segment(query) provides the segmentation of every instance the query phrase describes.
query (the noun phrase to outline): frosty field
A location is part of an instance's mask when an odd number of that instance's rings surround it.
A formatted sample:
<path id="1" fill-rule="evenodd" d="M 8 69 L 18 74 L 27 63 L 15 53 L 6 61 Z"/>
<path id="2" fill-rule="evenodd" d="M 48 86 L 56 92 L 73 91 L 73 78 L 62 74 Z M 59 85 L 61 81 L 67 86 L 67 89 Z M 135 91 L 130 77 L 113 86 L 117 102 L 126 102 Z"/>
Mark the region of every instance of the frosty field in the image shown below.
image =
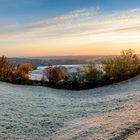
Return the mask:
<path id="1" fill-rule="evenodd" d="M 127 81 L 112 85 L 100 88 L 80 91 L 73 91 L 53 89 L 45 87 L 30 86 L 16 85 L 0 82 L 0 140 L 58 140 L 56 139 L 65 140 L 67 139 L 72 140 L 81 140 L 85 137 L 92 134 L 92 138 L 100 139 L 102 137 L 97 137 L 97 133 L 93 133 L 98 130 L 99 130 L 98 125 L 94 126 L 95 122 L 90 121 L 92 117 L 92 119 L 98 120 L 101 124 L 101 121 L 106 122 L 107 120 L 102 118 L 102 116 L 106 116 L 106 113 L 116 112 L 117 108 L 122 105 L 122 106 L 126 103 L 132 102 L 140 99 L 140 76 Z M 89 126 L 93 123 L 92 129 L 88 129 L 85 135 L 86 124 L 89 117 Z M 105 132 L 103 130 L 106 128 L 102 128 L 102 132 L 100 135 L 104 136 Z M 121 122 L 120 126 L 116 126 L 121 128 L 123 122 Z M 83 126 L 85 126 L 83 131 Z M 86 119 L 86 123 L 84 123 Z M 108 133 L 110 132 L 108 129 Z"/>

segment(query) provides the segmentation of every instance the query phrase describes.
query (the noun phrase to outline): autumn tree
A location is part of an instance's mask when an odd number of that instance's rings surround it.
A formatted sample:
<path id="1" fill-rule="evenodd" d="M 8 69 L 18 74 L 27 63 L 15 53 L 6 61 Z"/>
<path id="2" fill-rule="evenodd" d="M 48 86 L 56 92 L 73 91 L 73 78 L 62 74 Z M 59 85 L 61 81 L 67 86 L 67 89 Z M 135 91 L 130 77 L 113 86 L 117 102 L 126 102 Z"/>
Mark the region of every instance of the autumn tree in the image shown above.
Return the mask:
<path id="1" fill-rule="evenodd" d="M 11 78 L 14 67 L 7 59 L 5 56 L 2 56 L 0 59 L 0 80 L 5 81 L 11 81 L 12 80 L 12 76 Z"/>
<path id="2" fill-rule="evenodd" d="M 135 54 L 134 50 L 130 49 L 126 50 L 122 50 L 121 55 L 122 58 L 126 59 L 134 65 L 135 63 L 136 65 L 139 64 L 139 59 L 137 55 L 138 54 Z"/>
<path id="3" fill-rule="evenodd" d="M 49 66 L 49 67 L 45 69 L 45 74 L 49 81 L 53 82 L 57 82 L 56 83 L 60 81 L 60 80 L 64 80 L 65 76 L 67 76 L 68 75 L 67 68 L 66 68 L 62 66 Z"/>
<path id="4" fill-rule="evenodd" d="M 18 66 L 17 69 L 25 73 L 25 74 L 29 74 L 33 69 L 33 66 L 30 64 L 22 64 Z"/>
<path id="5" fill-rule="evenodd" d="M 91 83 L 95 83 L 100 81 L 103 77 L 103 72 L 97 69 L 95 65 L 91 64 L 92 65 L 88 65 L 86 68 L 86 72 L 87 71 L 85 76 L 87 81 Z"/>
<path id="6" fill-rule="evenodd" d="M 106 74 L 106 78 L 107 77 L 112 80 L 122 80 L 128 77 L 130 77 L 139 73 L 140 73 L 140 69 L 138 56 L 135 54 L 133 50 L 129 49 L 130 50 L 123 50 L 121 56 L 115 58 L 111 58 L 107 60 L 103 61 L 104 70 Z"/>
<path id="7" fill-rule="evenodd" d="M 13 73 L 13 82 L 20 83 L 25 83 L 29 80 L 29 76 L 28 75 L 33 69 L 31 64 L 22 64 L 18 66 L 17 65 L 17 69 L 16 67 Z"/>

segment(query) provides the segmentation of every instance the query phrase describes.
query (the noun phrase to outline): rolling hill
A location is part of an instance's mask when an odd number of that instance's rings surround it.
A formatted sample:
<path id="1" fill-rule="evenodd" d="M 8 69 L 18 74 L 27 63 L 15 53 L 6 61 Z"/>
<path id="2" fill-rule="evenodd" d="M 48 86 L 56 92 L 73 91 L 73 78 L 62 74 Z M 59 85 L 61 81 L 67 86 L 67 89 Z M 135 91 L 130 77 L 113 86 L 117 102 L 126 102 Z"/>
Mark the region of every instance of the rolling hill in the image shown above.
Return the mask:
<path id="1" fill-rule="evenodd" d="M 100 88 L 80 91 L 76 91 L 64 90 L 53 89 L 46 87 L 16 85 L 0 82 L 0 139 L 3 140 L 7 139 L 26 140 L 70 140 L 77 139 L 75 140 L 88 139 L 96 139 L 96 140 L 113 138 L 110 140 L 115 140 L 116 135 L 122 135 L 125 130 L 139 123 L 140 111 L 140 76 L 133 78 L 133 79 L 116 84 Z"/>

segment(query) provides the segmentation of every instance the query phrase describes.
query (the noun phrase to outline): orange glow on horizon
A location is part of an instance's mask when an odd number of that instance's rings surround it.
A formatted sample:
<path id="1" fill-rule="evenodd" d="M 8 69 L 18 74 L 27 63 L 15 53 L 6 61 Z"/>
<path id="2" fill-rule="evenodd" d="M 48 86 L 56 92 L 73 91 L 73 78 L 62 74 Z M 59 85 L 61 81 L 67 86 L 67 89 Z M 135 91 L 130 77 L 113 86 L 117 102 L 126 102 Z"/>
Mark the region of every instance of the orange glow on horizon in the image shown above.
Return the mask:
<path id="1" fill-rule="evenodd" d="M 82 55 L 116 55 L 120 54 L 121 50 L 125 50 L 130 48 L 134 50 L 138 54 L 140 54 L 140 15 L 139 13 L 140 9 L 133 9 L 129 11 L 120 12 L 102 17 L 98 19 L 94 19 L 94 15 L 92 15 L 91 10 L 86 9 L 86 13 L 88 11 L 90 20 L 86 22 L 87 16 L 83 17 L 82 18 L 80 14 L 76 13 L 78 22 L 74 21 L 77 19 L 71 17 L 73 16 L 68 14 L 69 15 L 60 16 L 43 21 L 40 21 L 36 23 L 32 23 L 22 26 L 19 25 L 18 27 L 9 26 L 9 29 L 5 28 L 6 31 L 4 33 L 0 33 L 0 55 L 4 55 L 12 57 L 32 56 L 59 56 Z"/>
<path id="2" fill-rule="evenodd" d="M 59 49 L 59 47 L 53 47 L 53 49 L 45 47 L 46 48 L 42 47 L 43 48 L 39 47 L 21 47 L 15 51 L 14 49 L 11 49 L 9 53 L 8 52 L 5 48 L 5 51 L 3 48 L 3 54 L 0 55 L 5 55 L 9 57 L 19 57 L 42 56 L 68 56 L 85 55 L 117 55 L 121 53 L 121 50 L 132 49 L 138 54 L 140 54 L 140 44 L 133 44 L 118 43 L 114 44 L 110 43 L 104 43 L 102 44 L 98 44 L 92 45 L 92 44 L 88 46 L 78 46 L 64 47 L 63 49 Z M 28 52 L 27 50 L 28 48 Z"/>

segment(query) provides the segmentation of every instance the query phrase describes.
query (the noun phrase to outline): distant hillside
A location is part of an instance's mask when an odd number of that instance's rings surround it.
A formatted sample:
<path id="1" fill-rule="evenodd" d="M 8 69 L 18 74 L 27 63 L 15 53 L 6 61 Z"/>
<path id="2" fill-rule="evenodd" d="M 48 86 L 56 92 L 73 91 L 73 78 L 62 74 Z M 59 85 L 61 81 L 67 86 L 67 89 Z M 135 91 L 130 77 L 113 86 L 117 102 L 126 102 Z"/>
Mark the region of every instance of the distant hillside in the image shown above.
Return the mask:
<path id="1" fill-rule="evenodd" d="M 62 65 L 77 64 L 84 64 L 95 63 L 99 63 L 104 59 L 112 57 L 115 57 L 113 56 L 59 56 L 55 57 L 39 57 L 23 58 L 8 58 L 9 60 L 10 61 L 15 65 L 26 63 L 30 63 L 31 64 L 35 67 L 41 66 L 52 65 Z"/>

